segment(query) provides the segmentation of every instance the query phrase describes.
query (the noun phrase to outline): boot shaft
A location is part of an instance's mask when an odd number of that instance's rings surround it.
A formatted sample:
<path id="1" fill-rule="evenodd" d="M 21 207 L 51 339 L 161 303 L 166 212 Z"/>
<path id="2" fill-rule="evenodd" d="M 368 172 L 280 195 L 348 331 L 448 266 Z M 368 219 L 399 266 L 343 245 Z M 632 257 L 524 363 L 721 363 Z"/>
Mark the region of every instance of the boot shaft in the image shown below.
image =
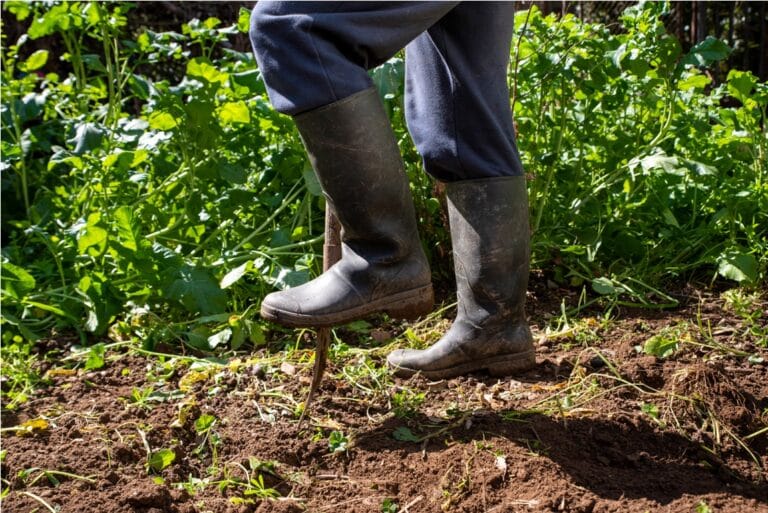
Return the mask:
<path id="1" fill-rule="evenodd" d="M 458 318 L 474 323 L 481 323 L 488 319 L 525 319 L 524 304 L 529 272 L 530 250 L 530 229 L 526 183 L 523 176 L 464 181 L 448 183 L 446 188 L 459 309 Z"/>
<path id="2" fill-rule="evenodd" d="M 389 259 L 395 261 L 416 250 L 420 251 L 413 203 L 403 163 L 390 123 L 376 89 L 370 88 L 345 99 L 299 115 L 294 118 L 311 162 L 327 199 L 336 213 L 343 228 L 342 237 L 344 244 L 367 259 L 385 262 Z M 413 247 L 415 241 L 419 247 Z"/>

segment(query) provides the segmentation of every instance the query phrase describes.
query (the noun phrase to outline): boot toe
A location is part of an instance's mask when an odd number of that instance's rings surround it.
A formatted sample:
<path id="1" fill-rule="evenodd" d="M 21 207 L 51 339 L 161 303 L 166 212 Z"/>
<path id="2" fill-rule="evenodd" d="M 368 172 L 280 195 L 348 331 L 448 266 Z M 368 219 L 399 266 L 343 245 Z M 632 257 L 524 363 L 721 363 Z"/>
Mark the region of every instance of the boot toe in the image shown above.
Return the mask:
<path id="1" fill-rule="evenodd" d="M 410 349 L 398 349 L 389 354 L 387 358 L 387 363 L 395 376 L 403 378 L 408 378 L 416 374 L 419 370 L 417 362 L 418 357 L 421 351 Z"/>
<path id="2" fill-rule="evenodd" d="M 267 295 L 262 302 L 261 307 L 261 316 L 265 319 L 278 322 L 285 321 L 290 314 L 297 315 L 301 315 L 302 309 L 300 303 L 289 295 L 283 292 L 274 292 Z"/>

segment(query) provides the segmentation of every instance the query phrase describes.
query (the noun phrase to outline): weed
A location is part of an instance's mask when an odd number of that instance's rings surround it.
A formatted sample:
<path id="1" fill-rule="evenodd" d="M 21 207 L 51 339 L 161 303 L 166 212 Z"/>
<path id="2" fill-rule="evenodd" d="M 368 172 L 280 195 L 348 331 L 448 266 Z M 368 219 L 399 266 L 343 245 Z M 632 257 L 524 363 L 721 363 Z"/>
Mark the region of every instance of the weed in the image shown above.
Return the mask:
<path id="1" fill-rule="evenodd" d="M 419 408 L 425 400 L 425 392 L 415 392 L 408 388 L 404 388 L 392 395 L 392 410 L 395 416 L 402 419 L 413 417 L 417 412 Z"/>
<path id="2" fill-rule="evenodd" d="M 381 513 L 397 513 L 399 510 L 399 506 L 397 502 L 393 499 L 389 498 L 386 498 L 382 501 L 380 509 Z"/>
<path id="3" fill-rule="evenodd" d="M 32 488 L 40 479 L 45 479 L 53 486 L 58 486 L 62 479 L 72 479 L 94 484 L 97 482 L 94 476 L 82 476 L 69 472 L 54 470 L 35 468 L 29 468 L 18 471 L 17 478 L 23 482 L 25 487 Z"/>
<path id="4" fill-rule="evenodd" d="M 133 387 L 130 395 L 126 398 L 120 398 L 125 400 L 128 404 L 130 406 L 141 409 L 148 410 L 152 409 L 154 407 L 150 403 L 151 395 L 156 391 L 150 386 L 140 388 Z"/>
<path id="5" fill-rule="evenodd" d="M 328 443 L 330 452 L 335 454 L 338 453 L 346 453 L 349 447 L 349 439 L 340 431 L 335 430 L 330 433 L 328 439 Z"/>
<path id="6" fill-rule="evenodd" d="M 28 400 L 31 394 L 39 387 L 49 382 L 35 371 L 35 365 L 39 357 L 32 353 L 32 344 L 24 341 L 19 335 L 12 336 L 10 332 L 4 330 L 2 334 L 3 342 L 0 346 L 0 356 L 2 360 L 2 383 L 3 407 L 13 410 Z"/>
<path id="7" fill-rule="evenodd" d="M 221 437 L 215 430 L 218 420 L 215 416 L 208 414 L 202 414 L 194 421 L 194 428 L 198 438 L 198 446 L 193 450 L 193 454 L 197 455 L 202 457 L 206 452 L 210 452 L 211 458 L 211 468 L 214 469 L 218 467 L 218 450 L 222 443 Z"/>
<path id="8" fill-rule="evenodd" d="M 248 468 L 239 463 L 234 464 L 245 474 L 245 480 L 238 479 L 228 475 L 225 470 L 225 479 L 217 481 L 220 491 L 230 487 L 234 487 L 241 490 L 243 497 L 231 497 L 230 500 L 233 504 L 255 504 L 255 499 L 273 499 L 281 496 L 278 490 L 266 485 L 264 479 L 264 474 L 281 479 L 276 470 L 277 463 L 273 461 L 262 461 L 254 457 L 250 457 L 248 461 Z"/>
<path id="9" fill-rule="evenodd" d="M 689 324 L 686 322 L 681 322 L 673 326 L 663 328 L 655 335 L 646 340 L 642 347 L 642 351 L 647 354 L 655 356 L 659 358 L 668 358 L 678 351 L 683 344 L 692 342 L 693 338 L 691 333 Z"/>
<path id="10" fill-rule="evenodd" d="M 739 289 L 730 289 L 722 294 L 726 307 L 731 310 L 743 320 L 746 329 L 744 335 L 753 337 L 757 345 L 764 348 L 768 348 L 768 324 L 766 321 L 768 309 L 768 305 L 760 292 L 756 291 L 749 293 Z"/>

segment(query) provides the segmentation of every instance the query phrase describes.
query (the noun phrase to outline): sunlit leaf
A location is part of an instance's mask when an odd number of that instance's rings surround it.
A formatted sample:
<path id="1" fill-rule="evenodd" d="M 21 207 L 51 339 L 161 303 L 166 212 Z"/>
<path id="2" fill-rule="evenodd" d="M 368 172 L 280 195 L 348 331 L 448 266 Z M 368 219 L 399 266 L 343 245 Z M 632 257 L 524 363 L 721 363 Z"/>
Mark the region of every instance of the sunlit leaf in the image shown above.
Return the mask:
<path id="1" fill-rule="evenodd" d="M 47 62 L 49 54 L 49 50 L 37 50 L 28 57 L 21 67 L 23 71 L 28 72 L 34 71 L 39 69 L 43 67 Z"/>
<path id="2" fill-rule="evenodd" d="M 49 430 L 50 426 L 48 422 L 40 417 L 23 422 L 15 428 L 15 435 L 22 437 L 31 436 L 43 433 Z"/>
<path id="3" fill-rule="evenodd" d="M 152 453 L 148 459 L 147 464 L 150 469 L 155 472 L 160 472 L 169 466 L 175 461 L 176 455 L 174 451 L 170 449 L 162 449 Z"/>

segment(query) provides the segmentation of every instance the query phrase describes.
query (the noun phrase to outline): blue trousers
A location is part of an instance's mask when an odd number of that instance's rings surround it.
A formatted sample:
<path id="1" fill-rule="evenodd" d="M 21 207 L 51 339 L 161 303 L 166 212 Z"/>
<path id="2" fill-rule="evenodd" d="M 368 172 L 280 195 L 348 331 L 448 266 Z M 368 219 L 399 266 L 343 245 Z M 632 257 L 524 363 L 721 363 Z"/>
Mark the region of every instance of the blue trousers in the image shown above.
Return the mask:
<path id="1" fill-rule="evenodd" d="M 405 47 L 405 113 L 409 131 L 430 175 L 442 181 L 455 181 L 494 177 L 523 175 L 515 140 L 507 80 L 514 12 L 514 4 L 506 2 L 326 2 L 260 1 L 253 10 L 250 35 L 255 55 L 272 104 L 279 112 L 294 115 L 335 102 L 372 86 L 368 70 L 386 61 Z"/>

